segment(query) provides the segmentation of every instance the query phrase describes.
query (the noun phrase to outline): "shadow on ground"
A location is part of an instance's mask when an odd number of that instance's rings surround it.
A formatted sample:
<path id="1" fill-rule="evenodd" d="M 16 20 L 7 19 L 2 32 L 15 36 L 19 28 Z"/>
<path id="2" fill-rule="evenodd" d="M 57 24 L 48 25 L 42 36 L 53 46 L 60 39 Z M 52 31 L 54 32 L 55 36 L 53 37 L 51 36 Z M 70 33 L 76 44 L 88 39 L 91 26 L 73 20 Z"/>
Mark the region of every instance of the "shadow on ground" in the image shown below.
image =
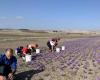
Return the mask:
<path id="1" fill-rule="evenodd" d="M 15 79 L 13 80 L 31 80 L 31 79 L 35 73 L 36 74 L 37 74 L 44 71 L 45 70 L 29 70 L 31 71 L 26 71 L 15 75 Z"/>

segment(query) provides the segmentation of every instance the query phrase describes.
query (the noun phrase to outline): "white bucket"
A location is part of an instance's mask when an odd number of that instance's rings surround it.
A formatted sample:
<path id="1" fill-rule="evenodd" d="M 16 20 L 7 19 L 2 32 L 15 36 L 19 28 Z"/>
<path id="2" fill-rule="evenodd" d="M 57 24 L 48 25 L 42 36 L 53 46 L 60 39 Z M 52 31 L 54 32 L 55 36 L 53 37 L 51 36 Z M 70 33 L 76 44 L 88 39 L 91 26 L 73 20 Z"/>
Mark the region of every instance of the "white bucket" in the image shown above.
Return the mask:
<path id="1" fill-rule="evenodd" d="M 36 49 L 36 52 L 37 54 L 40 53 L 40 49 Z"/>
<path id="2" fill-rule="evenodd" d="M 56 48 L 56 52 L 59 53 L 60 52 L 60 48 Z"/>
<path id="3" fill-rule="evenodd" d="M 65 46 L 62 46 L 61 49 L 64 50 L 65 50 Z"/>
<path id="4" fill-rule="evenodd" d="M 25 57 L 26 61 L 26 62 L 30 62 L 32 60 L 32 56 L 27 54 Z"/>

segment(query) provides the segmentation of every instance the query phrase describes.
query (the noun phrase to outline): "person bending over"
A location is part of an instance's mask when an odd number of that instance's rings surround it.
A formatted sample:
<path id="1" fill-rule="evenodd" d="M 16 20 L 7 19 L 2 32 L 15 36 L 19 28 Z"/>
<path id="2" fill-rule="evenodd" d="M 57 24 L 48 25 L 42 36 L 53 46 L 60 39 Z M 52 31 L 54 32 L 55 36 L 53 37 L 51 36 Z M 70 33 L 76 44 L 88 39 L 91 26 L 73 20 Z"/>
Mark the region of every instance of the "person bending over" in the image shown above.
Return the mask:
<path id="1" fill-rule="evenodd" d="M 0 57 L 0 80 L 13 80 L 13 77 L 16 71 L 17 65 L 17 60 L 15 56 L 13 56 L 13 49 L 10 48 L 6 50 L 5 54 L 2 54 Z"/>
<path id="2" fill-rule="evenodd" d="M 47 45 L 49 49 L 50 52 L 54 51 L 55 41 L 55 39 L 50 39 L 52 40 L 47 41 Z"/>
<path id="3" fill-rule="evenodd" d="M 30 53 L 36 52 L 36 47 L 37 49 L 38 45 L 37 43 L 33 43 L 28 45 L 28 49 L 30 50 Z"/>
<path id="4" fill-rule="evenodd" d="M 56 48 L 57 47 L 60 40 L 59 36 L 58 38 L 54 38 L 55 42 L 54 48 Z"/>

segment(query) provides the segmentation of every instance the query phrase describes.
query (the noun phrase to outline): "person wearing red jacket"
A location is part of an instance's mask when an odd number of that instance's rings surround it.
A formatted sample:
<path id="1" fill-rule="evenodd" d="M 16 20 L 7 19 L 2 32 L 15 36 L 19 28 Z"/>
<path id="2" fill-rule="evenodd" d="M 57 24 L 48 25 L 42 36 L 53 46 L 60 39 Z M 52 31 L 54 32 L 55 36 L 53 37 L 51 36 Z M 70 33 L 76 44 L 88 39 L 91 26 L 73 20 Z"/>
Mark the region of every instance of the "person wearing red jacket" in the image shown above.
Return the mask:
<path id="1" fill-rule="evenodd" d="M 23 47 L 22 52 L 23 56 L 25 56 L 28 52 L 28 48 L 27 47 Z"/>

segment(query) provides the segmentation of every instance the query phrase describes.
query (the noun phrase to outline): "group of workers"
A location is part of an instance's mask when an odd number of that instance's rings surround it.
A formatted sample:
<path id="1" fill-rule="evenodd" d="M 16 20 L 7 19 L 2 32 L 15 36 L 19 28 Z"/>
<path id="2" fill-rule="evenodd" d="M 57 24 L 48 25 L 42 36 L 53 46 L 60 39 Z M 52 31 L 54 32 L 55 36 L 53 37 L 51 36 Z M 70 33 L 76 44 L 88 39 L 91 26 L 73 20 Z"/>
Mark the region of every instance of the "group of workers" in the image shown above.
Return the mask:
<path id="1" fill-rule="evenodd" d="M 26 54 L 30 54 L 37 51 L 35 50 L 38 48 L 38 44 L 34 43 L 32 44 L 30 44 L 25 47 L 21 46 L 19 46 L 19 47 L 15 49 L 15 54 L 19 56 L 20 57 L 25 57 Z M 60 38 L 53 38 L 47 41 L 47 45 L 49 49 L 50 52 L 54 51 L 57 46 L 59 41 L 60 41 Z"/>
<path id="2" fill-rule="evenodd" d="M 5 54 L 1 54 L 0 57 L 0 80 L 13 80 L 13 77 L 16 71 L 17 67 L 17 58 L 13 55 L 14 53 L 13 49 L 10 48 L 6 49 L 6 50 Z M 35 44 L 30 44 L 25 47 L 21 46 L 16 49 L 16 54 L 20 56 L 20 57 L 24 56 L 29 53 L 31 54 L 31 53 L 36 51 L 36 49 L 38 46 L 38 44 L 34 43 Z M 47 40 L 47 45 L 49 49 L 49 51 L 51 51 L 55 50 L 55 49 L 58 44 L 58 40 L 59 42 L 60 38 L 54 38 L 52 39 L 48 41 Z"/>
<path id="3" fill-rule="evenodd" d="M 38 44 L 34 43 L 35 44 L 30 44 L 25 47 L 21 46 L 19 46 L 19 47 L 15 49 L 15 54 L 19 56 L 20 57 L 25 57 L 26 54 L 30 54 L 36 51 L 36 49 L 38 46 Z"/>

